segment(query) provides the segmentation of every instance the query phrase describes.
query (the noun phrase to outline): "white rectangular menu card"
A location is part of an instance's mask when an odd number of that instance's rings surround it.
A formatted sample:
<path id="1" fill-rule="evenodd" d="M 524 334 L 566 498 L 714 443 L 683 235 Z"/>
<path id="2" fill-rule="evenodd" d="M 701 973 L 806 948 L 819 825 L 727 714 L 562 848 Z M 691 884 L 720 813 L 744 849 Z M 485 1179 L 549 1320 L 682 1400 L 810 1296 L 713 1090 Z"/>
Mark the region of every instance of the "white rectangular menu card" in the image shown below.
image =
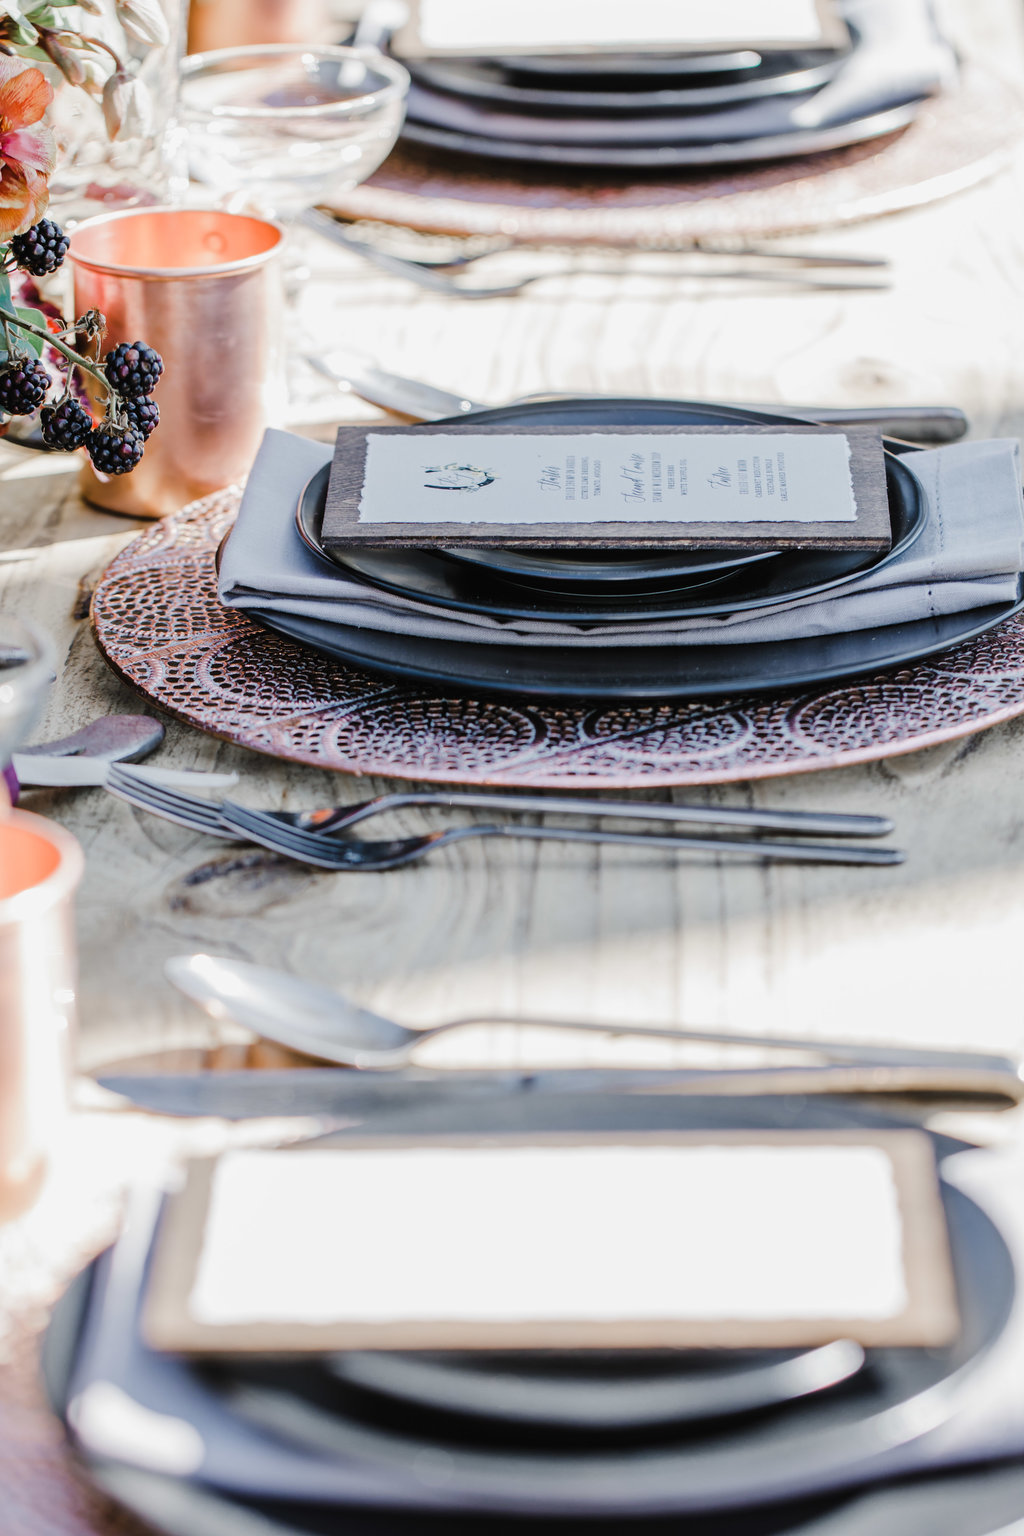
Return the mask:
<path id="1" fill-rule="evenodd" d="M 522 0 L 500 4 L 485 0 L 415 0 L 410 25 L 398 34 L 398 51 L 489 55 L 514 52 L 586 51 L 604 48 L 627 52 L 652 49 L 683 52 L 728 48 L 832 46 L 836 43 L 837 15 L 834 0 L 705 0 L 550 0 Z"/>
<path id="2" fill-rule="evenodd" d="M 477 523 L 562 524 L 577 517 L 590 521 L 639 522 L 854 522 L 858 514 L 851 475 L 849 438 L 840 433 L 800 436 L 792 433 L 708 435 L 603 434 L 480 436 L 466 433 L 423 437 L 369 434 L 365 474 L 359 508 L 360 523 Z"/>
<path id="3" fill-rule="evenodd" d="M 877 433 L 817 427 L 631 427 L 495 426 L 474 428 L 468 423 L 453 427 L 339 428 L 322 525 L 322 540 L 328 549 L 354 544 L 409 547 L 463 543 L 473 537 L 498 545 L 647 546 L 889 548 L 891 531 L 882 440 Z"/>
<path id="4" fill-rule="evenodd" d="M 166 1304 L 150 1310 L 150 1331 L 171 1347 L 202 1347 L 203 1339 L 245 1348 L 247 1338 L 301 1348 L 303 1338 L 342 1347 L 515 1347 L 812 1342 L 833 1337 L 925 1343 L 948 1337 L 955 1315 L 931 1145 L 920 1133 L 902 1132 L 874 1138 L 817 1135 L 701 1136 L 522 1140 L 499 1138 L 480 1144 L 373 1144 L 291 1151 L 241 1150 L 224 1154 L 212 1169 L 190 1242 L 173 1226 L 176 1264 L 194 1247 L 168 1337 Z"/>

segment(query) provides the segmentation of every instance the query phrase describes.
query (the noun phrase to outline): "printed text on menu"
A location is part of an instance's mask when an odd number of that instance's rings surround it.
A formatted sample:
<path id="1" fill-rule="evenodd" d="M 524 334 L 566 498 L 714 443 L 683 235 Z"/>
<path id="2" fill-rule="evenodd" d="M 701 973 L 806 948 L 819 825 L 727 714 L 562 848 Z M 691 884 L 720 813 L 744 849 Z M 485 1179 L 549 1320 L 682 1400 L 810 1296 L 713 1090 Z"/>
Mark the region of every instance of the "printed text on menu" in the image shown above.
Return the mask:
<path id="1" fill-rule="evenodd" d="M 857 518 L 848 439 L 842 433 L 616 434 L 461 434 L 368 434 L 365 472 L 359 508 L 359 523 L 474 524 L 552 524 L 608 522 L 680 523 L 851 522 Z"/>

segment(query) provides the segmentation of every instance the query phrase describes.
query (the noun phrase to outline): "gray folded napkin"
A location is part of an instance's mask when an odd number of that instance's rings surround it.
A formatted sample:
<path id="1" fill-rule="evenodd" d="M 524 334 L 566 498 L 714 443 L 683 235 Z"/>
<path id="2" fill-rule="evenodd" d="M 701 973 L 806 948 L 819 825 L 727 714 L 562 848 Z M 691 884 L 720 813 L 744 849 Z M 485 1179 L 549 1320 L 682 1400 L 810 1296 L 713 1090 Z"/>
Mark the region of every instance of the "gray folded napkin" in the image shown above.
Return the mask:
<path id="1" fill-rule="evenodd" d="M 839 65 L 833 79 L 819 90 L 792 95 L 769 96 L 719 110 L 608 117 L 492 109 L 484 104 L 414 85 L 409 95 L 408 110 L 412 121 L 479 135 L 526 143 L 690 143 L 697 144 L 736 141 L 832 127 L 925 98 L 951 85 L 956 77 L 956 55 L 936 27 L 929 0 L 841 0 L 840 10 L 852 31 L 855 47 Z"/>
<path id="2" fill-rule="evenodd" d="M 454 642 L 587 647 L 692 645 L 776 641 L 852 632 L 1014 601 L 1024 560 L 1024 497 L 1021 490 L 1020 445 L 1015 438 L 959 444 L 909 455 L 903 460 L 921 482 L 928 502 L 925 527 L 907 551 L 879 570 L 855 577 L 823 598 L 795 599 L 775 607 L 721 617 L 610 623 L 599 627 L 536 619 L 506 620 L 452 610 L 378 590 L 319 560 L 300 540 L 293 517 L 304 485 L 332 457 L 329 446 L 272 429 L 265 436 L 245 490 L 236 525 L 225 549 L 219 579 L 219 599 L 229 607 L 262 609 L 347 625 Z"/>

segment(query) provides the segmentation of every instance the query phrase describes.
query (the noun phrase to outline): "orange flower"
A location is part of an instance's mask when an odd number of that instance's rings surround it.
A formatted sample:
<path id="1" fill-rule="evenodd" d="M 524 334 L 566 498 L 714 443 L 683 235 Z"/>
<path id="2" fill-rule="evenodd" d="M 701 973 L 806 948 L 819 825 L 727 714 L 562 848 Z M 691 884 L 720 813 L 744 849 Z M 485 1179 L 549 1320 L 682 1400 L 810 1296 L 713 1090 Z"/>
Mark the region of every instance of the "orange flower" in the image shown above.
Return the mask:
<path id="1" fill-rule="evenodd" d="M 56 146 L 52 131 L 40 122 L 53 97 L 53 89 L 41 71 L 19 58 L 0 54 L 0 237 L 14 235 L 31 227 L 44 213 L 48 200 L 48 179 L 56 164 Z"/>

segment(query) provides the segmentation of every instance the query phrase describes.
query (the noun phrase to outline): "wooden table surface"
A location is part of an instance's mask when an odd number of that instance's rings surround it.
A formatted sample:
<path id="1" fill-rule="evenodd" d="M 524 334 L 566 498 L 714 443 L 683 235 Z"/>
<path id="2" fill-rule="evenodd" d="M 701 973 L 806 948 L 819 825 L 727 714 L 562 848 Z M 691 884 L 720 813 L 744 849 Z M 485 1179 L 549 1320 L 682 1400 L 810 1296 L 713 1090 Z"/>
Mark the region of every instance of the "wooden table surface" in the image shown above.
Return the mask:
<path id="1" fill-rule="evenodd" d="M 146 1054 L 160 1067 L 191 1058 L 167 1052 L 215 1047 L 221 1038 L 161 977 L 166 957 L 198 948 L 253 959 L 331 984 L 379 1010 L 415 1022 L 474 1012 L 538 1013 L 1024 1051 L 1024 1020 L 1017 967 L 1024 913 L 1024 719 L 941 748 L 864 767 L 706 791 L 716 803 L 873 812 L 893 817 L 908 858 L 901 868 L 757 867 L 553 845 L 456 845 L 420 865 L 380 875 L 331 876 L 232 850 L 130 808 L 97 789 L 27 793 L 25 806 L 58 819 L 80 838 L 88 861 L 77 907 L 81 970 L 79 1060 L 82 1071 Z M 307 296 L 305 325 L 391 369 L 492 401 L 542 389 L 819 404 L 950 403 L 967 410 L 975 438 L 1024 431 L 1024 154 L 985 186 L 924 209 L 799 241 L 800 246 L 884 253 L 894 261 L 892 288 L 875 294 L 795 293 L 688 278 L 664 256 L 628 256 L 628 275 L 556 277 L 515 299 L 473 304 L 434 297 L 325 248 Z M 139 525 L 86 507 L 77 496 L 77 461 L 0 446 L 0 605 L 39 620 L 56 638 L 60 667 L 38 738 L 61 736 L 101 714 L 147 708 L 106 669 L 86 620 L 89 587 Z M 229 1133 L 208 1123 L 183 1125 L 92 1106 L 74 1118 L 70 1153 L 36 1212 L 0 1233 L 0 1358 L 21 1359 L 52 1291 L 116 1221 L 117 1195 L 130 1164 L 153 1166 L 181 1147 L 218 1145 Z M 24 1367 L 9 1370 L 0 1397 L 0 1506 L 16 1511 L 2 1536 L 114 1531 L 107 1514 L 75 1492 Z M 251 804 L 312 805 L 365 797 L 389 786 L 277 763 L 171 722 L 156 761 L 182 767 L 237 769 Z M 964 48 L 1024 83 L 1024 13 L 1014 0 L 946 0 L 950 22 Z M 446 1052 L 447 1061 L 527 1060 L 515 1039 L 487 1030 Z M 322 395 L 308 413 L 326 437 L 331 420 L 382 420 L 370 407 Z M 1020 1135 L 1020 1115 L 978 1117 L 971 1127 L 994 1139 Z M 495 259 L 494 279 L 561 258 L 527 253 Z M 435 825 L 422 812 L 404 811 L 395 824 L 405 833 Z M 609 1060 L 603 1047 L 575 1046 L 570 1060 Z"/>

